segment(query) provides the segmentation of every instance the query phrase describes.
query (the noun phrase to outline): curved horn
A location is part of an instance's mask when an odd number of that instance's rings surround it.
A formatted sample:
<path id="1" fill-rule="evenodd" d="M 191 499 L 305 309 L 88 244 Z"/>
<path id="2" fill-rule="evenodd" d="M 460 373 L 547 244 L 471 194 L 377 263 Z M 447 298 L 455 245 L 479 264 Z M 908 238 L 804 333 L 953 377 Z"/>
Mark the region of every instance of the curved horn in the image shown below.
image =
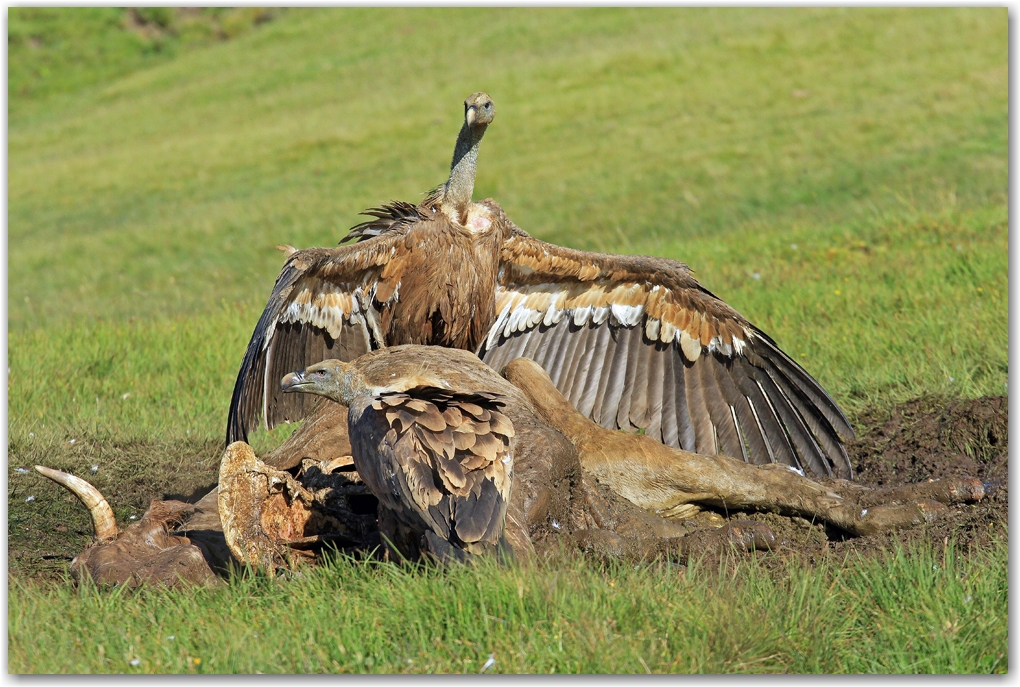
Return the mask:
<path id="1" fill-rule="evenodd" d="M 100 540 L 108 540 L 115 539 L 118 535 L 118 530 L 113 511 L 108 502 L 96 488 L 83 479 L 64 472 L 36 465 L 36 471 L 71 491 L 89 510 L 93 521 L 96 537 Z"/>

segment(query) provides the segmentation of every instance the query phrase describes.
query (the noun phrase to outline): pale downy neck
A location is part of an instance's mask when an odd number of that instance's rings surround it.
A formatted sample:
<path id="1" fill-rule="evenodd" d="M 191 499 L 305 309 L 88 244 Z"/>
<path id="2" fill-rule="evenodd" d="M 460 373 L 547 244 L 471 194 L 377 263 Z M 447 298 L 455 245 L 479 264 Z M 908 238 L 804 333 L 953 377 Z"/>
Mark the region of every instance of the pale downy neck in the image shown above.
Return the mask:
<path id="1" fill-rule="evenodd" d="M 369 388 L 364 378 L 360 373 L 348 366 L 347 366 L 330 390 L 329 398 L 349 408 L 357 397 L 369 392 Z"/>
<path id="2" fill-rule="evenodd" d="M 479 145 L 488 125 L 476 124 L 473 128 L 465 122 L 458 136 L 452 161 L 450 177 L 445 186 L 444 201 L 444 212 L 452 219 L 463 225 L 467 220 L 468 209 L 471 203 L 476 172 L 476 167 Z"/>

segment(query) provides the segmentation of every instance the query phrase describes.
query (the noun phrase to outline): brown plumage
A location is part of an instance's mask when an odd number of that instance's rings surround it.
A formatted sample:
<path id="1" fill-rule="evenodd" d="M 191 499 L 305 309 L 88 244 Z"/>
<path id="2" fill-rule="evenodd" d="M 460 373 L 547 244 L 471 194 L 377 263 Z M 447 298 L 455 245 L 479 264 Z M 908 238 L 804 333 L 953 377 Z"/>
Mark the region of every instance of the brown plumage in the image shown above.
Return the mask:
<path id="1" fill-rule="evenodd" d="M 509 503 L 513 461 L 512 442 L 514 434 L 511 422 L 497 409 L 505 403 L 495 394 L 480 392 L 471 394 L 455 393 L 432 387 L 416 387 L 401 393 L 393 392 L 357 399 L 350 408 L 349 427 L 358 472 L 383 506 L 392 511 L 413 536 L 427 536 L 430 550 L 444 558 L 452 557 L 440 541 L 448 543 L 452 548 L 476 554 L 498 547 L 503 540 L 506 511 Z"/>
<path id="2" fill-rule="evenodd" d="M 667 445 L 710 455 L 725 454 L 756 464 L 783 463 L 824 476 L 853 477 L 842 441 L 854 433 L 840 409 L 817 382 L 760 330 L 697 282 L 686 264 L 663 258 L 601 254 L 564 248 L 535 239 L 514 224 L 494 201 L 470 202 L 479 135 L 465 119 L 449 181 L 418 205 L 396 203 L 367 211 L 375 218 L 351 230 L 356 243 L 338 248 L 298 251 L 289 258 L 252 337 L 238 376 L 228 422 L 228 442 L 244 438 L 262 416 L 268 426 L 304 416 L 304 402 L 282 400 L 275 385 L 282 374 L 326 358 L 350 360 L 367 350 L 404 343 L 442 345 L 474 351 L 497 371 L 514 358 L 531 357 L 548 371 L 555 385 L 584 414 L 608 429 L 639 430 Z M 469 108 L 492 100 L 477 93 L 465 103 Z"/>
<path id="3" fill-rule="evenodd" d="M 355 467 L 386 513 L 400 525 L 387 533 L 402 554 L 413 559 L 423 549 L 445 561 L 501 549 L 509 551 L 504 532 L 513 469 L 514 429 L 511 421 L 501 410 L 508 400 L 497 393 L 456 391 L 427 384 L 427 378 L 392 373 L 390 386 L 369 386 L 358 366 L 330 359 L 284 377 L 281 386 L 285 393 L 298 392 L 323 396 L 349 407 L 348 426 Z M 386 514 L 380 513 L 381 522 L 387 522 Z"/>
<path id="4" fill-rule="evenodd" d="M 465 123 L 458 138 L 449 180 L 418 205 L 398 202 L 367 212 L 379 219 L 358 226 L 351 232 L 360 242 L 332 249 L 310 249 L 290 253 L 246 352 L 231 403 L 228 440 L 244 439 L 262 415 L 270 428 L 280 422 L 301 419 L 311 407 L 311 398 L 282 396 L 277 383 L 284 374 L 324 359 L 352 360 L 367 351 L 386 346 L 415 343 L 475 350 L 487 334 L 494 317 L 498 254 L 509 225 L 501 211 L 494 213 L 488 205 L 470 203 L 478 145 L 495 111 L 490 97 L 478 92 L 465 100 Z"/>

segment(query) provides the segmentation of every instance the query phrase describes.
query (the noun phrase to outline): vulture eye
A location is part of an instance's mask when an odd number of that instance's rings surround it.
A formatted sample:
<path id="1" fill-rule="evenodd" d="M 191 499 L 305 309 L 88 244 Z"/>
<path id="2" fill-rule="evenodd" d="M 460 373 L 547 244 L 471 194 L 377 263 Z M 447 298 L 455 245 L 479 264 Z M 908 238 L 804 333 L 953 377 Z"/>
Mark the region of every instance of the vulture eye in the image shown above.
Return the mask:
<path id="1" fill-rule="evenodd" d="M 486 110 L 490 110 L 492 106 L 492 103 L 490 102 L 486 102 L 484 106 Z"/>

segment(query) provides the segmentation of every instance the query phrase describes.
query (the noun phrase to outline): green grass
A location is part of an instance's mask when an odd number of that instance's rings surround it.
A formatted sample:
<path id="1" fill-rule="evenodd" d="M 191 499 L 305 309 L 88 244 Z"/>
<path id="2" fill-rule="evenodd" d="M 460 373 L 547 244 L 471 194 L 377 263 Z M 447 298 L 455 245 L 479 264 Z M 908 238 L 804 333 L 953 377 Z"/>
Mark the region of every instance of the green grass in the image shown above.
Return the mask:
<path id="1" fill-rule="evenodd" d="M 601 569 L 586 562 L 559 562 L 526 569 L 500 569 L 491 564 L 469 569 L 407 571 L 390 564 L 366 565 L 342 558 L 294 583 L 259 577 L 234 578 L 229 585 L 185 594 L 150 590 L 99 592 L 94 588 L 12 582 L 9 606 L 9 670 L 14 673 L 87 672 L 479 672 L 491 653 L 497 662 L 487 672 L 617 672 L 978 673 L 1007 671 L 1008 546 L 1002 541 L 987 552 L 967 557 L 929 547 L 898 548 L 874 560 L 851 557 L 841 563 L 806 567 L 795 556 L 770 572 L 759 561 L 746 559 L 712 568 L 695 566 L 682 573 L 671 567 L 631 568 L 624 565 Z"/>
<path id="2" fill-rule="evenodd" d="M 414 200 L 445 177 L 465 95 L 481 88 L 495 97 L 498 114 L 483 143 L 476 197 L 494 196 L 519 225 L 543 239 L 578 248 L 668 256 L 688 262 L 707 286 L 776 338 L 851 412 L 932 393 L 961 397 L 1004 394 L 1007 376 L 1008 166 L 1007 10 L 1001 8 L 935 9 L 291 9 L 261 23 L 253 13 L 155 11 L 140 26 L 122 9 L 12 8 L 9 14 L 8 201 L 8 467 L 67 454 L 70 439 L 107 447 L 102 471 L 140 484 L 171 485 L 177 456 L 144 459 L 144 450 L 191 455 L 221 438 L 236 368 L 283 258 L 274 245 L 334 245 L 363 208 L 391 199 Z M 847 625 L 847 633 L 869 643 L 854 660 L 851 641 L 816 666 L 783 648 L 753 654 L 717 646 L 673 670 L 986 670 L 994 666 L 982 653 L 929 665 L 905 632 L 874 639 Z M 499 670 L 640 669 L 638 654 L 654 669 L 667 669 L 677 657 L 656 653 L 654 622 L 623 654 L 585 646 L 578 629 L 601 620 L 581 614 L 579 624 L 514 625 L 536 648 L 521 656 L 501 648 Z M 74 598 L 84 609 L 135 603 L 127 618 L 237 602 L 259 589 L 268 615 L 292 623 L 287 597 L 310 601 L 340 579 L 339 567 L 282 589 L 243 582 L 205 596 L 146 594 L 120 597 L 52 588 L 43 599 Z M 71 640 L 38 625 L 39 642 L 11 632 L 11 665 L 38 671 Z M 22 499 L 38 478 L 9 472 L 9 521 L 36 523 L 44 505 Z M 106 659 L 82 648 L 80 669 L 121 670 L 135 634 L 107 640 Z M 162 654 L 139 619 L 146 670 L 183 670 L 187 653 Z M 12 583 L 9 622 L 55 615 L 35 601 L 20 581 Z M 320 669 L 293 647 L 263 669 Z M 373 633 L 398 637 L 416 657 L 423 645 L 381 615 Z M 538 646 L 555 628 L 575 637 L 561 656 Z M 201 669 L 248 669 L 251 665 L 205 655 Z M 407 593 L 438 593 L 434 578 L 411 576 Z M 367 585 L 384 573 L 346 571 L 344 584 Z M 664 590 L 664 582 L 617 570 L 644 590 Z M 673 620 L 690 619 L 698 606 L 680 595 Z M 484 659 L 490 649 L 459 646 L 459 658 Z M 470 639 L 477 628 L 456 626 L 448 641 Z M 228 631 L 224 628 L 181 625 L 180 634 Z M 437 657 L 436 670 L 476 668 Z M 495 598 L 517 588 L 497 575 Z M 646 604 L 628 590 L 614 604 Z M 255 439 L 261 451 L 288 431 Z M 331 659 L 353 670 L 352 656 L 330 653 Z M 787 584 L 763 572 L 754 584 Z M 306 638 L 291 634 L 285 646 L 304 647 Z"/>
<path id="3" fill-rule="evenodd" d="M 31 101 L 62 93 L 72 94 L 86 85 L 98 84 L 171 59 L 191 48 L 205 45 L 218 40 L 229 40 L 274 17 L 280 11 L 267 8 L 184 8 L 150 7 L 132 8 L 100 7 L 68 9 L 52 7 L 14 7 L 8 13 L 8 82 L 10 111 L 14 111 Z"/>
<path id="4" fill-rule="evenodd" d="M 348 10 L 295 11 L 238 37 L 73 93 L 19 102 L 10 115 L 9 274 L 10 417 L 14 433 L 30 428 L 32 416 L 139 429 L 189 426 L 211 434 L 222 426 L 234 370 L 282 259 L 273 245 L 333 245 L 364 207 L 392 198 L 413 198 L 444 178 L 464 94 L 483 87 L 495 96 L 499 115 L 483 146 L 478 194 L 495 196 L 520 225 L 541 237 L 576 247 L 664 255 L 688 261 L 705 283 L 789 348 L 847 407 L 944 391 L 969 396 L 1003 392 L 1006 375 L 1007 206 L 1005 12 L 990 10 L 792 10 L 775 13 L 738 10 Z M 91 372 L 103 354 L 109 362 L 100 374 Z M 186 348 L 174 329 L 192 331 Z M 485 61 L 468 59 L 484 45 Z"/>

